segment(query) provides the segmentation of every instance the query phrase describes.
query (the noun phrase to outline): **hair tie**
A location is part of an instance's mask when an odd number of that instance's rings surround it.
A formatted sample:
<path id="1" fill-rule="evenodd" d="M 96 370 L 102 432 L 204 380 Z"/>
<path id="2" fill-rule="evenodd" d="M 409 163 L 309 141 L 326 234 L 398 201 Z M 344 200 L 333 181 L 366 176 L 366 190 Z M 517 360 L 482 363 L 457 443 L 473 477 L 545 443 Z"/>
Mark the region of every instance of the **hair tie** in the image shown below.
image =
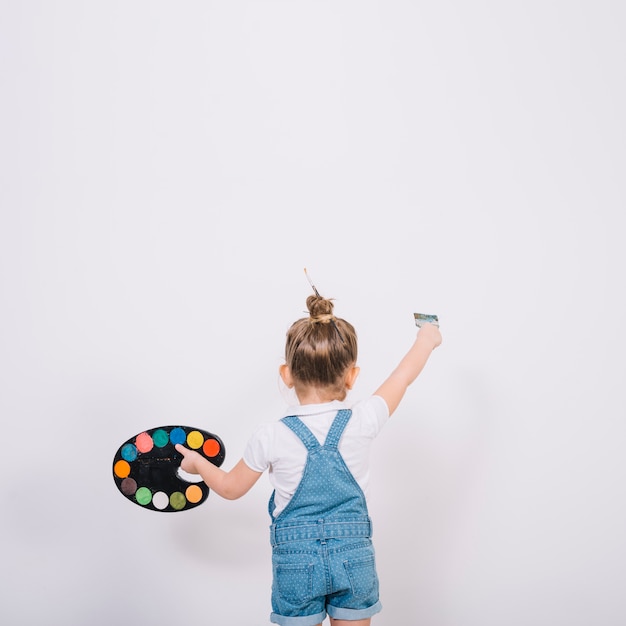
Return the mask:
<path id="1" fill-rule="evenodd" d="M 311 321 L 315 323 L 327 323 L 332 321 L 333 323 L 336 318 L 331 314 L 319 314 L 321 315 L 310 316 Z"/>

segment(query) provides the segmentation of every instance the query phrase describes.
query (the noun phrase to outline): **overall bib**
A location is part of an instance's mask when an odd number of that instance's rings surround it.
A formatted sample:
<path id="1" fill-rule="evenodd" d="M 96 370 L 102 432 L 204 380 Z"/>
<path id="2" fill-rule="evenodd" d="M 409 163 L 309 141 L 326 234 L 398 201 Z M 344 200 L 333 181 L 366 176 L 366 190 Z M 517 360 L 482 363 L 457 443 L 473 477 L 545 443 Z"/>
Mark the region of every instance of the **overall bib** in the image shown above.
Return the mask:
<path id="1" fill-rule="evenodd" d="M 373 546 L 371 541 L 372 527 L 363 492 L 350 472 L 338 450 L 338 444 L 352 412 L 348 410 L 339 410 L 322 445 L 297 416 L 286 417 L 281 421 L 298 436 L 308 451 L 307 459 L 302 478 L 292 498 L 278 517 L 274 518 L 274 493 L 270 499 L 269 512 L 273 522 L 269 529 L 272 548 L 273 577 L 271 621 L 284 626 L 314 626 L 322 622 L 327 614 L 338 619 L 356 620 L 368 618 L 381 610 Z"/>

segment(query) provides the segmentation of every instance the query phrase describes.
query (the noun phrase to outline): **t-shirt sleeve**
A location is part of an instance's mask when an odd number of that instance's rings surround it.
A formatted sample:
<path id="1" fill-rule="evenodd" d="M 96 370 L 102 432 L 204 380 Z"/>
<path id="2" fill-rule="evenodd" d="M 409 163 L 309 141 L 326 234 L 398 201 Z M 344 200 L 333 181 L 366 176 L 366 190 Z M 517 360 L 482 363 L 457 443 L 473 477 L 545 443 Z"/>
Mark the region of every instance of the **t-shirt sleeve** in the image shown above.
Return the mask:
<path id="1" fill-rule="evenodd" d="M 271 424 L 263 424 L 252 435 L 247 444 L 243 454 L 243 459 L 247 466 L 254 471 L 259 472 L 263 472 L 269 468 L 270 460 Z"/>
<path id="2" fill-rule="evenodd" d="M 375 438 L 389 419 L 389 412 L 388 407 L 384 399 L 379 396 L 373 395 L 358 402 L 354 408 L 359 410 L 361 433 L 369 438 Z"/>
<path id="3" fill-rule="evenodd" d="M 376 421 L 378 425 L 378 432 L 384 425 L 390 418 L 389 410 L 386 402 L 381 396 L 373 395 L 370 399 L 374 413 L 376 417 Z"/>

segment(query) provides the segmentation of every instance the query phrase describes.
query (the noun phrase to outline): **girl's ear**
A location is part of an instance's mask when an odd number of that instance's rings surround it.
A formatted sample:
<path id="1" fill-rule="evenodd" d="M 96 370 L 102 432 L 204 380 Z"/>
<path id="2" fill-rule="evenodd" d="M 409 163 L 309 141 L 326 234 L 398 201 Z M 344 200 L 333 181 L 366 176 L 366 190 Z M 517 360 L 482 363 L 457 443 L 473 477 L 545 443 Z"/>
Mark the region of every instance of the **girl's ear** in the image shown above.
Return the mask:
<path id="1" fill-rule="evenodd" d="M 279 368 L 279 373 L 285 385 L 290 389 L 294 387 L 294 383 L 292 375 L 290 369 L 286 364 L 282 364 Z"/>
<path id="2" fill-rule="evenodd" d="M 349 368 L 346 374 L 345 383 L 348 390 L 352 389 L 357 379 L 360 372 L 360 368 L 356 366 L 352 366 L 354 367 Z"/>

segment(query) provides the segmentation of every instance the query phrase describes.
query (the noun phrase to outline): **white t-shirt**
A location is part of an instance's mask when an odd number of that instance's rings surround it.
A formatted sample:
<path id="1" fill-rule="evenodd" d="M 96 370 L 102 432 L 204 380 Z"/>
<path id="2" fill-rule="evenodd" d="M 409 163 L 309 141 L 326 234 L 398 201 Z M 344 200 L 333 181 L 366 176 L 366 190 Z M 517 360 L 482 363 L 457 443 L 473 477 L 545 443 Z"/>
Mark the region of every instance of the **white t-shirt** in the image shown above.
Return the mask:
<path id="1" fill-rule="evenodd" d="M 338 410 L 352 408 L 352 414 L 339 443 L 339 450 L 346 464 L 367 498 L 369 482 L 369 455 L 371 443 L 389 418 L 389 412 L 385 401 L 379 396 L 373 396 L 358 402 L 351 407 L 340 401 L 319 404 L 299 405 L 290 407 L 283 416 L 297 415 L 322 445 Z M 293 431 L 280 421 L 274 421 L 260 426 L 249 441 L 243 455 L 244 462 L 253 470 L 259 472 L 269 471 L 269 478 L 275 490 L 275 517 L 283 510 L 293 495 L 301 479 L 307 457 L 307 450 L 302 442 Z"/>

